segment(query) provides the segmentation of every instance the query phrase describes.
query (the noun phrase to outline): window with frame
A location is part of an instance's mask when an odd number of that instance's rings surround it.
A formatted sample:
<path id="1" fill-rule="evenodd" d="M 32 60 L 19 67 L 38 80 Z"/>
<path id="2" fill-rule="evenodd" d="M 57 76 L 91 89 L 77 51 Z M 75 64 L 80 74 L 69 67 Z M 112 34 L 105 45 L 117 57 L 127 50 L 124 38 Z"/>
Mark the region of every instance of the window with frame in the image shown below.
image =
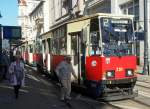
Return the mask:
<path id="1" fill-rule="evenodd" d="M 43 48 L 42 46 L 43 49 L 44 54 L 46 51 L 46 43 L 44 39 L 42 42 Z"/>
<path id="2" fill-rule="evenodd" d="M 25 52 L 25 46 L 22 46 L 21 48 L 21 52 Z"/>
<path id="3" fill-rule="evenodd" d="M 58 38 L 56 38 L 52 40 L 52 53 L 55 54 L 59 54 L 59 47 L 58 49 L 59 45 L 59 41 Z"/>
<path id="4" fill-rule="evenodd" d="M 99 27 L 99 22 L 98 18 L 93 19 L 91 20 L 90 31 L 90 44 L 89 48 L 90 46 L 89 52 L 91 55 L 100 54 L 100 48 L 99 44 L 100 40 Z"/>
<path id="5" fill-rule="evenodd" d="M 73 55 L 77 55 L 77 37 L 75 36 L 71 36 L 71 47 L 72 51 L 71 51 Z"/>
<path id="6" fill-rule="evenodd" d="M 29 52 L 32 53 L 33 53 L 33 45 L 29 45 Z"/>
<path id="7" fill-rule="evenodd" d="M 66 43 L 67 45 L 67 41 L 66 37 L 62 37 L 60 38 L 59 39 L 59 47 L 60 51 L 59 49 L 61 55 L 67 54 L 66 53 L 67 46 Z"/>
<path id="8" fill-rule="evenodd" d="M 50 44 L 51 48 L 50 50 L 53 54 L 57 54 L 61 55 L 66 54 L 67 50 L 67 44 L 66 46 L 67 42 L 66 33 L 65 26 L 63 26 L 57 29 L 52 33 L 52 37 L 53 37 L 50 42 L 52 43 Z"/>

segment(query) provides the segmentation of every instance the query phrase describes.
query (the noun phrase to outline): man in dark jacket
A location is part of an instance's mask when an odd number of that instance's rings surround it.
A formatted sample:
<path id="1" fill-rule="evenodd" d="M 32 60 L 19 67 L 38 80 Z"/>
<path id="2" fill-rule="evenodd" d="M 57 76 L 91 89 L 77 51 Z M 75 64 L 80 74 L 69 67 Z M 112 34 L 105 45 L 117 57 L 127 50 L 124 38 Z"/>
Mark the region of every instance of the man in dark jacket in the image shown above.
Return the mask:
<path id="1" fill-rule="evenodd" d="M 3 67 L 2 66 L 3 78 L 6 79 L 6 75 L 8 71 L 9 63 L 10 65 L 9 57 L 6 50 L 4 50 L 2 54 L 2 59 L 1 59 Z"/>

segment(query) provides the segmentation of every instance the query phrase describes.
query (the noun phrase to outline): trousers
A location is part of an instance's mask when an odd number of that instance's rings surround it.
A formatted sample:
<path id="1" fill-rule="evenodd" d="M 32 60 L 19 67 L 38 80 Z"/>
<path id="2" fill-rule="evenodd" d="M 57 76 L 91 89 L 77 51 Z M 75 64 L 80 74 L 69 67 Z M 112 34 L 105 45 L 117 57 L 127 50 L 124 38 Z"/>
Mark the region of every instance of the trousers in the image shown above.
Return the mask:
<path id="1" fill-rule="evenodd" d="M 19 90 L 21 86 L 22 85 L 15 85 L 14 88 L 15 98 L 18 98 L 19 94 Z"/>
<path id="2" fill-rule="evenodd" d="M 61 82 L 62 85 L 61 90 L 61 99 L 63 99 L 69 97 L 70 97 L 71 89 L 71 80 L 69 79 L 62 79 Z"/>

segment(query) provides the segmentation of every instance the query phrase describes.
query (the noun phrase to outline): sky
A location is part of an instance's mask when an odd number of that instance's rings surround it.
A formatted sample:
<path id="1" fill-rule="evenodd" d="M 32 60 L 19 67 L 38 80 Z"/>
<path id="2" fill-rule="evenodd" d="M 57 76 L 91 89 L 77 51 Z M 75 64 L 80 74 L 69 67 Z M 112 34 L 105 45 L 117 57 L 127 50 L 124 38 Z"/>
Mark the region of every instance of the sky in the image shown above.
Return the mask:
<path id="1" fill-rule="evenodd" d="M 7 26 L 17 26 L 18 25 L 17 21 L 18 13 L 18 5 L 17 1 L 19 0 L 0 0 L 0 12 L 2 16 L 0 19 L 0 24 Z"/>

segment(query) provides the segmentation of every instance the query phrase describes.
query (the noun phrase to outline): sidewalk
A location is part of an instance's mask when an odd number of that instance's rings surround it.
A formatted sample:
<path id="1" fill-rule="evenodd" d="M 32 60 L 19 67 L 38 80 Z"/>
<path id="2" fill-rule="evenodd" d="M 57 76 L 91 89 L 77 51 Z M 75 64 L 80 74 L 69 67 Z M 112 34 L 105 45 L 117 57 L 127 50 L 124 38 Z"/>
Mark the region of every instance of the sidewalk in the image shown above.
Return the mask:
<path id="1" fill-rule="evenodd" d="M 146 75 L 142 75 L 138 74 L 137 77 L 138 75 L 137 80 L 140 82 L 150 83 L 150 76 Z"/>
<path id="2" fill-rule="evenodd" d="M 150 75 L 144 75 L 142 74 L 143 70 L 143 66 L 137 66 L 137 71 L 138 81 L 143 82 L 149 83 L 150 81 Z"/>
<path id="3" fill-rule="evenodd" d="M 138 72 L 137 75 L 137 80 L 136 84 L 142 86 L 147 87 L 145 88 L 150 88 L 150 75 L 142 75 L 143 69 L 143 67 L 137 66 L 138 71 L 136 72 Z"/>

